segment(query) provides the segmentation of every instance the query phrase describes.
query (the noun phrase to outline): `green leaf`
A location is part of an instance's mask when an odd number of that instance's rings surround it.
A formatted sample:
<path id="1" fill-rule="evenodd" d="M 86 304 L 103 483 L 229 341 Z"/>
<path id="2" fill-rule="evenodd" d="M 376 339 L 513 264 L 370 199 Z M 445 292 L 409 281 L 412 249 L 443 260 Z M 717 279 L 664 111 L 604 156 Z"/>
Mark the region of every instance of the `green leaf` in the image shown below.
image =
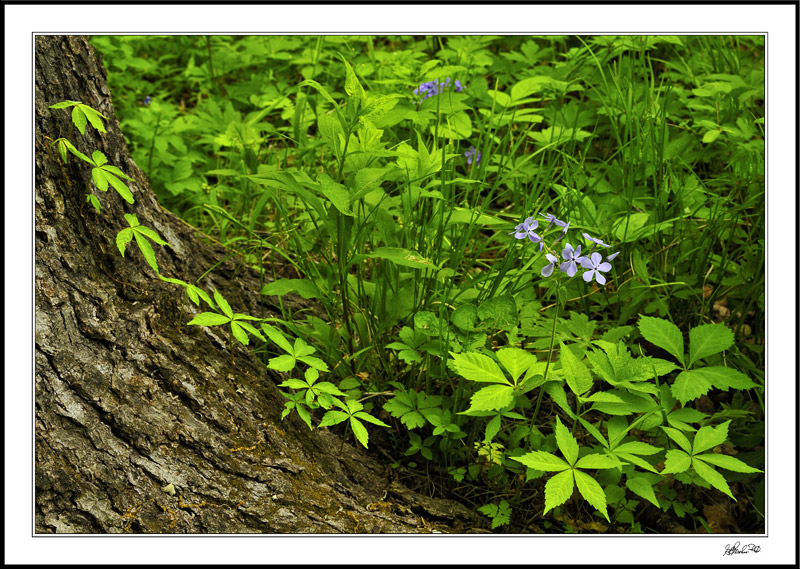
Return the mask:
<path id="1" fill-rule="evenodd" d="M 300 389 L 308 389 L 308 384 L 304 381 L 299 379 L 293 378 L 289 378 L 279 384 L 279 387 L 288 387 L 295 390 Z"/>
<path id="2" fill-rule="evenodd" d="M 623 399 L 617 395 L 613 393 L 609 392 L 597 392 L 587 397 L 577 396 L 581 402 L 589 402 L 612 403 L 625 403 Z"/>
<path id="3" fill-rule="evenodd" d="M 513 460 L 517 461 L 532 469 L 543 471 L 562 471 L 570 469 L 570 465 L 563 459 L 547 452 L 539 451 L 533 451 L 524 455 L 516 457 L 508 457 Z"/>
<path id="4" fill-rule="evenodd" d="M 515 385 L 520 376 L 528 370 L 528 368 L 537 362 L 536 358 L 528 352 L 519 348 L 509 347 L 500 349 L 496 353 L 496 357 L 511 376 Z"/>
<path id="5" fill-rule="evenodd" d="M 350 425 L 357 440 L 366 448 L 368 448 L 368 432 L 366 428 L 360 421 L 353 416 L 350 416 Z"/>
<path id="6" fill-rule="evenodd" d="M 692 448 L 691 444 L 684 434 L 676 429 L 669 427 L 661 427 L 664 432 L 683 449 L 687 453 L 692 453 Z"/>
<path id="7" fill-rule="evenodd" d="M 694 455 L 694 458 L 735 472 L 746 473 L 753 473 L 762 472 L 764 471 L 751 467 L 742 461 L 732 456 L 720 454 L 709 454 Z"/>
<path id="8" fill-rule="evenodd" d="M 626 418 L 620 416 L 616 416 L 608 420 L 607 425 L 607 431 L 610 448 L 614 448 L 622 440 L 630 428 Z"/>
<path id="9" fill-rule="evenodd" d="M 715 141 L 721 134 L 721 130 L 717 129 L 713 129 L 715 130 L 710 130 L 706 132 L 703 136 L 702 141 L 704 143 L 710 143 Z"/>
<path id="10" fill-rule="evenodd" d="M 345 86 L 345 92 L 351 97 L 355 97 L 361 100 L 363 100 L 366 96 L 365 92 L 351 66 L 340 53 L 340 56 L 345 66 L 346 71 Z"/>
<path id="11" fill-rule="evenodd" d="M 488 443 L 492 441 L 499 431 L 501 427 L 502 419 L 502 415 L 498 414 L 489 421 L 486 425 L 484 437 L 484 442 Z"/>
<path id="12" fill-rule="evenodd" d="M 291 353 L 297 358 L 310 355 L 316 351 L 313 347 L 308 344 L 303 338 L 298 337 L 295 340 L 293 348 Z"/>
<path id="13" fill-rule="evenodd" d="M 116 237 L 116 243 L 122 257 L 124 257 L 126 246 L 133 238 L 133 230 L 130 228 L 125 228 L 118 233 Z"/>
<path id="14" fill-rule="evenodd" d="M 475 352 L 462 353 L 458 354 L 451 352 L 452 361 L 452 365 L 459 374 L 466 379 L 472 381 L 479 382 L 500 383 L 510 385 L 508 380 L 495 361 L 486 355 Z"/>
<path id="15" fill-rule="evenodd" d="M 488 322 L 496 327 L 501 328 L 508 326 L 514 326 L 517 322 L 517 311 L 514 299 L 509 295 L 502 295 L 490 299 L 481 303 L 477 308 L 478 316 L 484 323 Z"/>
<path id="16" fill-rule="evenodd" d="M 347 189 L 341 184 L 324 174 L 320 174 L 318 178 L 319 188 L 324 197 L 328 199 L 338 211 L 344 215 L 351 217 L 355 215 L 353 211 L 349 209 L 350 195 Z"/>
<path id="17" fill-rule="evenodd" d="M 88 120 L 90 124 L 100 132 L 103 133 L 107 132 L 105 127 L 100 117 L 106 118 L 106 117 L 87 105 L 83 104 L 79 104 L 75 107 L 80 109 Z"/>
<path id="18" fill-rule="evenodd" d="M 64 141 L 63 140 L 59 140 L 57 145 L 57 149 L 65 165 L 67 162 L 67 147 Z"/>
<path id="19" fill-rule="evenodd" d="M 87 194 L 87 202 L 89 202 L 95 209 L 98 213 L 101 211 L 101 205 L 99 199 L 93 194 Z"/>
<path id="20" fill-rule="evenodd" d="M 672 394 L 683 405 L 706 394 L 710 390 L 712 386 L 706 374 L 697 372 L 702 370 L 691 370 L 687 371 L 682 371 L 676 378 L 671 387 Z"/>
<path id="21" fill-rule="evenodd" d="M 296 356 L 298 360 L 308 365 L 313 369 L 316 369 L 325 372 L 329 371 L 327 364 L 319 358 L 311 356 Z"/>
<path id="22" fill-rule="evenodd" d="M 559 358 L 562 364 L 564 376 L 569 387 L 576 395 L 581 395 L 590 389 L 593 383 L 592 378 L 588 370 L 581 360 L 577 358 L 563 342 L 560 342 L 561 349 Z"/>
<path id="23" fill-rule="evenodd" d="M 607 393 L 620 398 L 623 402 L 621 403 L 601 401 L 595 401 L 591 409 L 612 415 L 630 415 L 634 413 L 641 413 L 653 410 L 656 406 L 651 397 L 636 394 L 620 390 L 612 390 Z"/>
<path id="24" fill-rule="evenodd" d="M 124 214 L 124 218 L 129 224 L 132 228 L 137 227 L 139 226 L 139 222 L 137 216 L 134 214 Z"/>
<path id="25" fill-rule="evenodd" d="M 93 180 L 98 189 L 102 191 L 107 191 L 109 184 L 109 182 L 103 170 L 99 168 L 93 168 L 91 172 Z"/>
<path id="26" fill-rule="evenodd" d="M 109 173 L 104 166 L 104 175 L 108 181 L 117 191 L 121 197 L 127 201 L 128 203 L 133 204 L 135 200 L 134 201 L 133 195 L 129 188 L 118 178 L 113 174 Z"/>
<path id="27" fill-rule="evenodd" d="M 501 500 L 500 504 L 487 504 L 478 508 L 478 511 L 492 519 L 491 529 L 493 529 L 509 523 L 512 509 L 506 500 Z"/>
<path id="28" fill-rule="evenodd" d="M 460 329 L 464 331 L 469 331 L 473 330 L 478 320 L 477 309 L 473 304 L 463 304 L 454 311 L 452 315 L 452 323 Z"/>
<path id="29" fill-rule="evenodd" d="M 212 312 L 202 312 L 193 318 L 187 325 L 194 325 L 209 326 L 225 324 L 231 321 L 230 319 L 220 314 Z"/>
<path id="30" fill-rule="evenodd" d="M 245 330 L 241 326 L 240 324 L 234 321 L 231 321 L 231 328 L 233 336 L 242 344 L 246 346 L 249 345 L 249 338 Z"/>
<path id="31" fill-rule="evenodd" d="M 202 298 L 212 309 L 216 309 L 216 306 L 206 292 L 198 287 L 190 284 L 187 288 L 187 294 L 192 301 L 199 307 L 199 298 Z"/>
<path id="32" fill-rule="evenodd" d="M 335 410 L 330 410 L 325 413 L 318 427 L 325 427 L 334 425 L 342 422 L 350 418 L 349 414 L 341 411 Z"/>
<path id="33" fill-rule="evenodd" d="M 103 166 L 108 161 L 105 155 L 101 151 L 95 150 L 92 154 L 92 159 L 97 167 Z"/>
<path id="34" fill-rule="evenodd" d="M 261 323 L 261 328 L 271 341 L 276 344 L 289 354 L 293 354 L 293 348 L 283 333 L 269 324 L 265 323 Z"/>
<path id="35" fill-rule="evenodd" d="M 306 299 L 319 298 L 321 294 L 318 288 L 312 281 L 305 279 L 285 279 L 281 278 L 267 284 L 261 290 L 261 295 L 271 295 L 282 296 L 289 293 L 296 293 Z"/>
<path id="36" fill-rule="evenodd" d="M 48 108 L 57 109 L 59 109 L 77 105 L 81 103 L 77 101 L 66 100 L 49 106 Z"/>
<path id="37" fill-rule="evenodd" d="M 692 454 L 697 454 L 721 444 L 727 439 L 728 433 L 728 428 L 731 421 L 730 420 L 715 427 L 709 426 L 701 427 L 697 432 L 693 441 Z"/>
<path id="38" fill-rule="evenodd" d="M 735 501 L 737 500 L 733 495 L 723 475 L 718 472 L 707 464 L 695 457 L 692 459 L 691 464 L 698 476 L 700 477 L 714 487 L 727 495 Z"/>
<path id="39" fill-rule="evenodd" d="M 145 226 L 140 225 L 136 227 L 135 231 L 145 236 L 149 239 L 161 245 L 168 245 L 168 243 L 162 239 L 160 237 L 155 231 Z"/>
<path id="40" fill-rule="evenodd" d="M 397 418 L 410 411 L 414 408 L 414 406 L 408 393 L 400 391 L 399 392 L 395 392 L 394 397 L 388 401 L 383 405 L 383 409 L 388 412 L 393 416 Z"/>
<path id="41" fill-rule="evenodd" d="M 660 318 L 641 316 L 638 324 L 640 332 L 645 339 L 675 356 L 679 363 L 684 364 L 684 344 L 683 337 L 679 328 L 670 322 Z"/>
<path id="42" fill-rule="evenodd" d="M 575 463 L 575 468 L 594 469 L 605 469 L 616 468 L 620 464 L 611 457 L 605 454 L 593 453 L 594 454 L 589 454 L 582 457 Z"/>
<path id="43" fill-rule="evenodd" d="M 577 459 L 579 450 L 577 442 L 569 431 L 560 421 L 559 417 L 556 416 L 555 434 L 557 444 L 565 459 L 570 465 L 574 465 Z"/>
<path id="44" fill-rule="evenodd" d="M 128 180 L 133 182 L 133 178 L 126 175 L 117 167 L 109 164 L 106 164 L 101 167 L 105 170 L 117 176 Z"/>
<path id="45" fill-rule="evenodd" d="M 135 239 L 140 250 L 145 259 L 152 269 L 158 274 L 159 272 L 157 261 L 154 251 L 148 240 L 139 233 L 138 228 L 133 229 Z"/>
<path id="46" fill-rule="evenodd" d="M 215 288 L 214 295 L 214 299 L 215 301 L 222 311 L 229 319 L 233 319 L 234 315 L 233 311 L 228 303 L 220 293 Z"/>
<path id="47" fill-rule="evenodd" d="M 579 422 L 583 425 L 592 436 L 606 448 L 609 446 L 608 442 L 601 432 L 584 418 L 579 416 L 578 418 Z"/>
<path id="48" fill-rule="evenodd" d="M 709 366 L 691 370 L 692 377 L 701 378 L 715 388 L 727 391 L 729 388 L 745 390 L 753 388 L 758 386 L 748 376 L 734 369 L 721 366 Z"/>
<path id="49" fill-rule="evenodd" d="M 356 411 L 353 416 L 360 419 L 379 426 L 390 428 L 390 426 L 379 419 L 363 411 Z"/>
<path id="50" fill-rule="evenodd" d="M 80 108 L 76 104 L 73 108 L 71 116 L 73 124 L 74 124 L 83 136 L 85 133 L 85 129 L 87 122 L 86 116 Z"/>
<path id="51" fill-rule="evenodd" d="M 723 324 L 705 324 L 692 329 L 689 334 L 689 361 L 688 366 L 691 367 L 696 361 L 730 348 L 734 342 L 734 334 L 728 327 Z"/>
<path id="52" fill-rule="evenodd" d="M 159 275 L 159 279 L 165 282 L 171 283 L 172 284 L 176 284 L 185 287 L 192 286 L 180 279 L 175 278 L 165 277 L 161 275 Z"/>
<path id="53" fill-rule="evenodd" d="M 575 469 L 574 474 L 576 484 L 580 493 L 588 503 L 601 513 L 603 514 L 607 521 L 610 521 L 607 512 L 607 506 L 605 493 L 599 483 L 593 478 L 587 474 Z"/>
<path id="54" fill-rule="evenodd" d="M 367 254 L 359 255 L 353 258 L 354 262 L 364 258 L 378 258 L 387 260 L 398 265 L 405 266 L 417 269 L 436 269 L 435 265 L 417 253 L 407 249 L 392 247 L 379 247 L 372 252 Z"/>
<path id="55" fill-rule="evenodd" d="M 72 143 L 65 139 L 62 140 L 64 145 L 72 154 L 84 161 L 94 166 L 94 162 L 88 157 L 84 154 L 77 150 Z"/>
<path id="56" fill-rule="evenodd" d="M 493 385 L 483 388 L 471 396 L 471 404 L 467 412 L 480 411 L 491 411 L 500 410 L 510 405 L 513 402 L 514 388 L 508 385 Z"/>
<path id="57" fill-rule="evenodd" d="M 626 487 L 639 496 L 647 500 L 658 508 L 661 507 L 656 497 L 652 487 L 652 483 L 644 476 L 634 476 L 626 478 Z"/>
<path id="58" fill-rule="evenodd" d="M 565 391 L 562 384 L 556 381 L 548 381 L 543 388 L 545 391 L 562 410 L 572 417 L 576 416 L 570 408 Z"/>
<path id="59" fill-rule="evenodd" d="M 566 470 L 551 477 L 545 485 L 545 506 L 544 515 L 550 510 L 566 502 L 572 494 L 574 487 L 574 483 L 573 470 Z"/>
<path id="60" fill-rule="evenodd" d="M 668 416 L 668 420 L 675 420 L 687 423 L 698 423 L 705 419 L 707 415 L 695 409 L 687 407 L 674 410 Z"/>
<path id="61" fill-rule="evenodd" d="M 277 357 L 271 358 L 268 363 L 268 367 L 277 371 L 286 372 L 290 371 L 294 368 L 296 364 L 296 360 L 293 356 L 289 355 L 282 355 Z"/>
<path id="62" fill-rule="evenodd" d="M 667 451 L 666 454 L 665 466 L 661 474 L 676 473 L 687 471 L 692 464 L 691 457 L 686 453 L 680 450 L 673 449 Z"/>
<path id="63" fill-rule="evenodd" d="M 313 426 L 312 426 L 310 413 L 308 409 L 301 404 L 294 407 L 296 411 L 301 418 L 308 426 L 310 430 L 313 430 Z"/>
<path id="64" fill-rule="evenodd" d="M 647 443 L 636 441 L 624 443 L 614 448 L 615 452 L 624 452 L 639 455 L 653 455 L 663 450 L 663 448 L 653 446 Z"/>
<path id="65" fill-rule="evenodd" d="M 318 82 L 310 79 L 307 79 L 298 84 L 298 87 L 302 87 L 308 85 L 315 89 L 329 102 L 330 102 L 333 106 L 339 108 L 335 101 L 325 88 L 321 86 Z"/>
<path id="66" fill-rule="evenodd" d="M 641 468 L 657 474 L 659 473 L 652 465 L 643 459 L 635 455 L 626 453 L 617 453 L 616 456 L 620 459 L 640 467 Z"/>

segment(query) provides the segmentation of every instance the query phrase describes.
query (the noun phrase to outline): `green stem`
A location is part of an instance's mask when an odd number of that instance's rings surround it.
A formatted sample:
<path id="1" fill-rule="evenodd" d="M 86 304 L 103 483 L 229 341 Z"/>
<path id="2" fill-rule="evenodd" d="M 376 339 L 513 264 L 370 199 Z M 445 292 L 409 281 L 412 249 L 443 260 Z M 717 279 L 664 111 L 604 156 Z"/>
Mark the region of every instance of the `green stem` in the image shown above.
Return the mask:
<path id="1" fill-rule="evenodd" d="M 551 337 L 546 366 L 543 377 L 543 383 L 539 390 L 537 400 L 532 419 L 531 425 L 532 429 L 535 425 L 543 394 L 552 357 L 556 326 L 559 310 L 559 303 L 556 301 L 555 308 L 555 313 L 553 319 L 553 324 L 551 332 Z"/>
<path id="2" fill-rule="evenodd" d="M 157 117 L 157 123 L 152 136 L 148 159 L 147 174 L 152 180 L 152 171 L 151 166 L 155 140 L 157 136 L 160 125 L 160 121 L 161 113 L 159 113 Z"/>

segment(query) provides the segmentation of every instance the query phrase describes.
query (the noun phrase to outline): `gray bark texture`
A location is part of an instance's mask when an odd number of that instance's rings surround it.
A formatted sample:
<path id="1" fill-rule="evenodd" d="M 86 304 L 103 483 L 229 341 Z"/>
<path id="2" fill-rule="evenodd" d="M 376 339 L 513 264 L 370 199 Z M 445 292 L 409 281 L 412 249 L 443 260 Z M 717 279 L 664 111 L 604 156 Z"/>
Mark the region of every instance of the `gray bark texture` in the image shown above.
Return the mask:
<path id="1" fill-rule="evenodd" d="M 144 175 L 131 158 L 112 107 L 103 64 L 84 36 L 38 36 L 35 40 L 35 525 L 36 533 L 354 533 L 469 532 L 475 516 L 462 505 L 416 493 L 388 476 L 389 469 L 368 452 L 324 429 L 312 431 L 293 415 L 281 422 L 284 399 L 275 385 L 280 379 L 222 330 L 184 325 L 199 309 L 183 298 L 182 288 L 158 280 L 132 241 L 123 259 L 114 243 L 117 232 L 127 226 L 123 213 L 132 213 L 169 243 L 169 247 L 154 246 L 162 275 L 192 282 L 214 265 L 223 261 L 199 283 L 207 291 L 219 290 L 237 311 L 261 315 L 258 273 L 226 257 L 226 251 L 159 206 Z M 71 155 L 65 166 L 49 141 L 64 136 L 86 155 L 98 150 L 130 177 L 135 203 L 131 206 L 112 189 L 98 193 L 103 208 L 98 214 L 85 199 L 92 190 L 91 166 Z M 70 109 L 48 109 L 62 100 L 82 101 L 108 117 L 105 135 L 87 126 L 84 136 L 71 125 Z"/>

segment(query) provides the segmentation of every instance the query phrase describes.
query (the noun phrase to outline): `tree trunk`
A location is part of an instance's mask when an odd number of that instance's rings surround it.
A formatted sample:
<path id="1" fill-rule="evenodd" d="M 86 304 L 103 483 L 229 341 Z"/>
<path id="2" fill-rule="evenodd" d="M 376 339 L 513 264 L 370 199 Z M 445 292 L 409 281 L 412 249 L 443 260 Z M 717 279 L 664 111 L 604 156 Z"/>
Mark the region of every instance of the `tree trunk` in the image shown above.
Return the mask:
<path id="1" fill-rule="evenodd" d="M 181 288 L 158 280 L 132 241 L 123 259 L 114 243 L 117 232 L 127 226 L 123 213 L 133 213 L 169 243 L 168 247 L 155 246 L 161 274 L 191 282 L 226 257 L 226 251 L 159 206 L 142 171 L 133 163 L 113 111 L 102 62 L 85 38 L 73 36 L 37 36 L 35 48 L 36 159 L 35 186 L 35 452 L 35 532 L 104 533 L 389 532 L 465 532 L 474 521 L 471 512 L 462 505 L 416 494 L 388 477 L 388 469 L 367 452 L 341 440 L 326 430 L 311 430 L 293 415 L 281 422 L 284 399 L 276 388 L 274 374 L 219 328 L 184 326 L 198 309 L 184 300 Z M 97 193 L 103 208 L 98 214 L 85 198 L 92 190 L 91 166 L 71 155 L 66 166 L 48 141 L 64 136 L 86 155 L 98 150 L 130 177 L 135 203 L 131 206 L 112 190 Z M 258 273 L 227 258 L 198 283 L 207 291 L 219 290 L 237 311 L 261 316 Z M 70 109 L 48 109 L 49 105 L 65 100 L 81 101 L 108 117 L 105 135 L 88 126 L 84 136 L 71 126 Z"/>

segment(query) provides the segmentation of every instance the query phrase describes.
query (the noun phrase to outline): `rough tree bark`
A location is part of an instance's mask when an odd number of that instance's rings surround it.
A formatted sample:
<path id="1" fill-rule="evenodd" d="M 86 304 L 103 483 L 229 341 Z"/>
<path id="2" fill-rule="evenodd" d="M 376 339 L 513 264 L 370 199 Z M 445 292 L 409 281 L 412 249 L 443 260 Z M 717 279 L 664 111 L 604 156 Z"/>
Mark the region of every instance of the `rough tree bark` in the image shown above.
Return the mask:
<path id="1" fill-rule="evenodd" d="M 127 225 L 122 214 L 135 213 L 142 224 L 155 229 L 171 246 L 156 247 L 161 274 L 191 282 L 225 257 L 225 253 L 161 207 L 129 153 L 113 111 L 102 62 L 83 36 L 40 36 L 35 38 L 35 453 L 35 532 L 105 533 L 386 532 L 465 532 L 474 523 L 472 514 L 461 504 L 427 498 L 388 478 L 386 465 L 347 442 L 324 430 L 311 431 L 295 417 L 280 421 L 283 400 L 269 371 L 247 351 L 218 330 L 184 326 L 197 308 L 183 301 L 181 288 L 158 281 L 132 241 L 123 260 L 115 246 L 115 234 Z M 84 197 L 92 189 L 91 166 L 70 155 L 66 166 L 46 142 L 66 135 L 81 152 L 103 151 L 109 161 L 131 177 L 135 203 L 131 206 L 112 190 L 99 194 L 103 210 L 97 214 Z M 237 311 L 259 314 L 258 274 L 228 259 L 201 281 L 206 290 L 219 289 Z M 70 111 L 47 107 L 66 99 L 81 101 L 108 116 L 106 135 L 88 127 L 84 136 L 71 127 Z"/>

